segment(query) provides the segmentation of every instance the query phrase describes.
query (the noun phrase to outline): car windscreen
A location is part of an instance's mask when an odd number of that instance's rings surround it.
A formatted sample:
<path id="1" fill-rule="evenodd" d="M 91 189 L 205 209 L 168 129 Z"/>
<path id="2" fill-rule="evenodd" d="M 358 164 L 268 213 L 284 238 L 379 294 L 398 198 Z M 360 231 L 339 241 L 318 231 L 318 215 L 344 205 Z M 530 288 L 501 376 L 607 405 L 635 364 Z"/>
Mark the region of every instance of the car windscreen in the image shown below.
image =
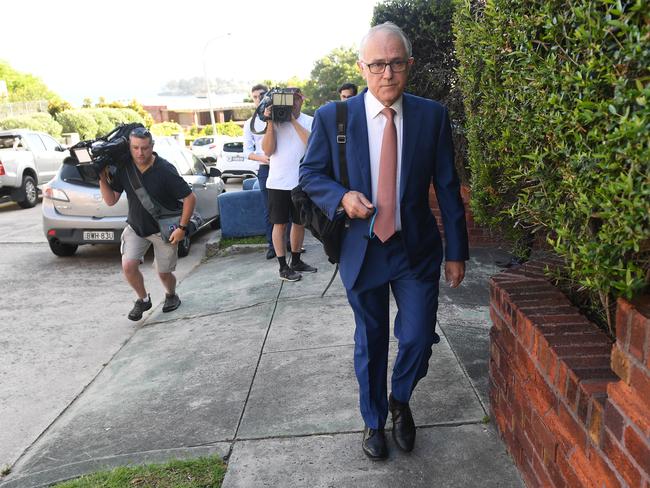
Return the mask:
<path id="1" fill-rule="evenodd" d="M 239 152 L 239 153 L 243 152 L 243 143 L 241 142 L 228 142 L 230 143 L 225 143 L 223 147 L 223 151 L 228 152 Z"/>
<path id="2" fill-rule="evenodd" d="M 192 175 L 193 173 L 191 165 L 191 159 L 186 158 L 182 148 L 171 146 L 162 146 L 157 148 L 156 152 L 159 156 L 168 161 L 175 166 L 180 175 Z"/>
<path id="3" fill-rule="evenodd" d="M 212 143 L 212 138 L 198 138 L 193 142 L 193 146 L 203 146 Z"/>

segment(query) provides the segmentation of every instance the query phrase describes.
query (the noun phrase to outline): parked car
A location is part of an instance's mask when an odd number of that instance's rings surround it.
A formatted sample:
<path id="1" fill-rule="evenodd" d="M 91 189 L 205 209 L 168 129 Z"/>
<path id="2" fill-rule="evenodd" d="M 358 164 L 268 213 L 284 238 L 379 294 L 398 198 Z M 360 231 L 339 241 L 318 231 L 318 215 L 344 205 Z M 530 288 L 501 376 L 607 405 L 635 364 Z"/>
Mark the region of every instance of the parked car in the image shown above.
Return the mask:
<path id="1" fill-rule="evenodd" d="M 63 146 L 48 134 L 24 129 L 0 130 L 0 197 L 8 196 L 23 208 L 32 208 L 38 203 L 38 186 L 46 183 L 54 177 L 68 152 Z"/>
<path id="2" fill-rule="evenodd" d="M 76 166 L 64 164 L 54 179 L 45 186 L 43 193 L 43 229 L 51 250 L 56 256 L 70 256 L 75 253 L 79 245 L 108 243 L 119 244 L 122 231 L 125 227 L 128 210 L 126 195 L 123 193 L 119 201 L 113 206 L 106 205 L 101 196 L 98 182 L 88 183 L 84 182 Z M 224 192 L 224 183 L 220 177 L 220 172 L 215 168 L 207 169 L 204 163 L 187 149 L 181 146 L 172 138 L 159 137 L 155 139 L 155 152 L 175 166 L 180 174 L 190 186 L 196 197 L 196 212 L 201 216 L 202 228 L 209 224 L 216 229 L 219 224 L 219 208 L 217 202 L 218 195 Z M 189 252 L 191 244 L 190 238 L 186 237 L 179 245 L 178 252 L 181 257 L 186 256 Z"/>
<path id="3" fill-rule="evenodd" d="M 201 137 L 194 140 L 191 145 L 191 150 L 193 154 L 207 162 L 211 162 L 213 163 L 217 161 L 220 151 L 219 145 L 215 138 L 210 136 Z"/>
<path id="4" fill-rule="evenodd" d="M 257 176 L 257 171 L 259 166 L 259 162 L 244 158 L 243 147 L 243 141 L 239 140 L 224 142 L 220 155 L 217 161 L 217 167 L 221 172 L 223 181 L 226 182 L 229 177 L 237 177 L 244 178 Z"/>

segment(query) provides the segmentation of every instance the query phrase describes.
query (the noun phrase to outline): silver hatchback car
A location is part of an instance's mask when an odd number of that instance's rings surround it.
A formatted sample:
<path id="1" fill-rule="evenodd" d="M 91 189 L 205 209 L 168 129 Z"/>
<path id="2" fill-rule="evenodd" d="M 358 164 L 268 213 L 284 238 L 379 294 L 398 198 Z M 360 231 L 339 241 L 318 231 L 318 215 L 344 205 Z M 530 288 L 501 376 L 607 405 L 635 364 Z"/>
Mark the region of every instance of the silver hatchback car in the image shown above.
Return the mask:
<path id="1" fill-rule="evenodd" d="M 126 195 L 122 194 L 120 200 L 113 206 L 106 205 L 101 196 L 98 183 L 94 184 L 85 183 L 75 166 L 63 164 L 55 178 L 46 185 L 43 191 L 42 211 L 43 215 L 43 229 L 51 250 L 56 256 L 72 256 L 81 244 L 119 244 L 122 232 L 125 227 L 128 210 Z M 172 138 L 158 137 L 155 141 L 154 151 L 175 166 L 180 174 L 190 186 L 196 197 L 196 212 L 200 215 L 203 227 L 210 225 L 216 229 L 219 224 L 219 208 L 217 202 L 217 196 L 226 190 L 219 171 L 215 168 L 207 169 L 202 161 Z M 188 255 L 191 243 L 190 238 L 186 237 L 179 245 L 178 252 L 181 257 Z"/>

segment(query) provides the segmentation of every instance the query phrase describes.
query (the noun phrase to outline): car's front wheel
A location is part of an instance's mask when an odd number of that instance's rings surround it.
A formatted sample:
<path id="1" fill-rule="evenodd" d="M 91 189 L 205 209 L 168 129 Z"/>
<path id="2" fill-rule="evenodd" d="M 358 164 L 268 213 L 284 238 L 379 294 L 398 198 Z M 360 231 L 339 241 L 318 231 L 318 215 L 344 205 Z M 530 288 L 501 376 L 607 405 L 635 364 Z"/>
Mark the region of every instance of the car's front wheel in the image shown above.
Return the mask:
<path id="1" fill-rule="evenodd" d="M 62 257 L 68 257 L 74 255 L 79 245 L 73 244 L 69 244 L 63 243 L 55 238 L 53 238 L 48 241 L 51 251 L 56 255 Z"/>
<path id="2" fill-rule="evenodd" d="M 189 254 L 191 246 L 191 241 L 189 237 L 185 236 L 183 240 L 179 242 L 178 247 L 178 256 L 181 257 L 185 257 Z"/>
<path id="3" fill-rule="evenodd" d="M 38 191 L 35 180 L 32 176 L 26 175 L 23 178 L 21 189 L 21 199 L 17 201 L 18 205 L 23 208 L 32 208 L 37 204 L 38 200 Z"/>

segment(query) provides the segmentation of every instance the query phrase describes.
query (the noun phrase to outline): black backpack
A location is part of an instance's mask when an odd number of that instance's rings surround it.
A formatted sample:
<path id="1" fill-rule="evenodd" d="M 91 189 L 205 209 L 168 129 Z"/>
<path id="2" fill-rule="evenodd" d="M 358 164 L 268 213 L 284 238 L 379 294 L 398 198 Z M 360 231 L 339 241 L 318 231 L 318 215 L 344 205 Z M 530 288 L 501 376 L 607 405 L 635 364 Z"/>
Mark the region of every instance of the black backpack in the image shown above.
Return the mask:
<path id="1" fill-rule="evenodd" d="M 323 294 L 323 296 L 331 284 L 338 270 L 338 265 L 340 261 L 341 245 L 345 230 L 349 225 L 349 220 L 345 214 L 333 221 L 314 203 L 300 186 L 296 186 L 291 192 L 292 201 L 299 213 L 301 222 L 322 245 L 330 263 L 336 264 L 334 274 Z M 349 188 L 349 183 L 345 151 L 346 141 L 347 105 L 345 101 L 338 101 L 336 106 L 337 143 L 339 155 L 341 183 L 344 187 Z M 334 170 L 330 167 L 330 176 L 334 177 Z"/>

